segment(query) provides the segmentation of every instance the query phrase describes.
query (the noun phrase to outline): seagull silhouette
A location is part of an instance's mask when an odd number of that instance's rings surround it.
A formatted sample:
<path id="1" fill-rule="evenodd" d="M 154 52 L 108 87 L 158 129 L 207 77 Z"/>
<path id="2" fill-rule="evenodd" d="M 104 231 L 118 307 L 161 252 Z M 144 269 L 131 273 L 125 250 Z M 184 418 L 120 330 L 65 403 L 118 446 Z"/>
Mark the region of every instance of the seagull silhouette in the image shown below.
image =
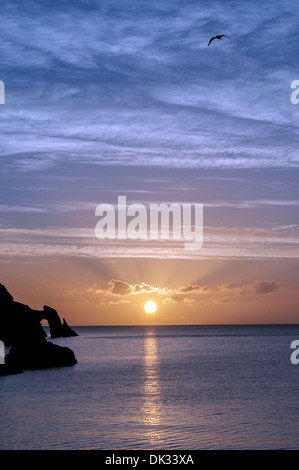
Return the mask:
<path id="1" fill-rule="evenodd" d="M 229 37 L 223 34 L 222 35 L 218 35 L 214 37 L 211 38 L 208 44 L 208 47 L 214 39 L 218 39 L 220 40 L 223 38 L 221 37 L 226 37 L 230 39 Z"/>

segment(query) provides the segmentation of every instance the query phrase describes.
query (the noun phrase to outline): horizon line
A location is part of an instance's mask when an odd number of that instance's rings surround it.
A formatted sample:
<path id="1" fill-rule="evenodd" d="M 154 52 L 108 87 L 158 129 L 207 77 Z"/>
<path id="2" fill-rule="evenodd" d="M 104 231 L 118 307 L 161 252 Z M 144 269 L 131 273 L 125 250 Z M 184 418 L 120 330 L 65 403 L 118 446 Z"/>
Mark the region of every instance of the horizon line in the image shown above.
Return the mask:
<path id="1" fill-rule="evenodd" d="M 197 326 L 195 327 L 202 326 L 299 326 L 299 322 L 297 323 L 246 323 L 224 324 L 226 323 L 220 324 L 113 324 L 109 325 L 105 324 L 83 325 L 71 325 L 72 328 L 83 327 L 149 327 L 158 326 L 156 327 L 165 326 L 178 326 L 176 327 L 183 326 Z M 45 325 L 44 328 L 48 328 L 48 325 Z"/>

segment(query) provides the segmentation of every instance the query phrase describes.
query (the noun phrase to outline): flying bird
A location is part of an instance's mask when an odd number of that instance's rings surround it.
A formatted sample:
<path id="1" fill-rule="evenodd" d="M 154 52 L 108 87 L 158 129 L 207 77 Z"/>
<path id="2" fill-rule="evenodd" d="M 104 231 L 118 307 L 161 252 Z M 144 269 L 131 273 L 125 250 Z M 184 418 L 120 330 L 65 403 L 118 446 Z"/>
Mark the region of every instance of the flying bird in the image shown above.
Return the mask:
<path id="1" fill-rule="evenodd" d="M 223 38 L 221 37 L 226 37 L 230 39 L 229 37 L 223 34 L 222 35 L 218 35 L 214 37 L 211 38 L 208 44 L 208 47 L 214 39 L 218 39 L 220 40 Z"/>

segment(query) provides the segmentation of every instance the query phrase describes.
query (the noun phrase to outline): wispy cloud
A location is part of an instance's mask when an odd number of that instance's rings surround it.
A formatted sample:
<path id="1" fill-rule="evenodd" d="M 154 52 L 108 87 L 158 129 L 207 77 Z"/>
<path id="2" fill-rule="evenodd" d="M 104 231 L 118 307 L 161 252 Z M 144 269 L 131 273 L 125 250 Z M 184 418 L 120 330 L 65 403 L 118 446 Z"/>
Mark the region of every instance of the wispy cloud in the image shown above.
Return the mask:
<path id="1" fill-rule="evenodd" d="M 296 76 L 296 43 L 298 36 L 296 13 L 287 0 L 279 4 L 254 2 L 244 8 L 237 2 L 187 2 L 184 6 L 179 2 L 164 1 L 158 6 L 145 1 L 133 2 L 125 6 L 119 1 L 109 3 L 97 2 L 91 4 L 78 1 L 58 7 L 55 2 L 44 2 L 42 10 L 39 3 L 33 0 L 28 2 L 5 3 L 2 7 L 2 20 L 0 50 L 7 89 L 6 105 L 3 111 L 3 155 L 7 168 L 25 171 L 44 170 L 68 161 L 90 163 L 123 165 L 206 168 L 298 167 L 298 129 L 295 106 L 290 105 L 289 84 Z M 207 48 L 209 36 L 223 29 L 233 38 Z"/>
<path id="2" fill-rule="evenodd" d="M 101 241 L 96 239 L 94 229 L 86 228 L 67 228 L 59 227 L 40 229 L 24 229 L 20 228 L 0 229 L 2 241 L 0 245 L 0 255 L 6 257 L 45 257 L 102 258 L 150 258 L 183 259 L 274 259 L 286 258 L 294 259 L 299 257 L 299 247 L 298 226 L 291 226 L 268 229 L 245 227 L 204 227 L 204 244 L 200 250 L 185 251 L 183 242 L 168 240 L 159 241 L 147 240 L 105 240 Z M 111 288 L 116 289 L 118 285 Z"/>

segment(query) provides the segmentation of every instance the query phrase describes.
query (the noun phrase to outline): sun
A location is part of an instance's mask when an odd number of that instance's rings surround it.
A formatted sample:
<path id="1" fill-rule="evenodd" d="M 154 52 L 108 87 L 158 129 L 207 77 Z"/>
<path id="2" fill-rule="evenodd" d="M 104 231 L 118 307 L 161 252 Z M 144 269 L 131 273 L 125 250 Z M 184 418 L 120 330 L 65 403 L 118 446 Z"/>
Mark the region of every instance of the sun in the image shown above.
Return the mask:
<path id="1" fill-rule="evenodd" d="M 146 313 L 154 313 L 156 311 L 157 307 L 156 303 L 154 301 L 150 300 L 151 301 L 147 301 L 144 305 L 144 309 Z"/>

